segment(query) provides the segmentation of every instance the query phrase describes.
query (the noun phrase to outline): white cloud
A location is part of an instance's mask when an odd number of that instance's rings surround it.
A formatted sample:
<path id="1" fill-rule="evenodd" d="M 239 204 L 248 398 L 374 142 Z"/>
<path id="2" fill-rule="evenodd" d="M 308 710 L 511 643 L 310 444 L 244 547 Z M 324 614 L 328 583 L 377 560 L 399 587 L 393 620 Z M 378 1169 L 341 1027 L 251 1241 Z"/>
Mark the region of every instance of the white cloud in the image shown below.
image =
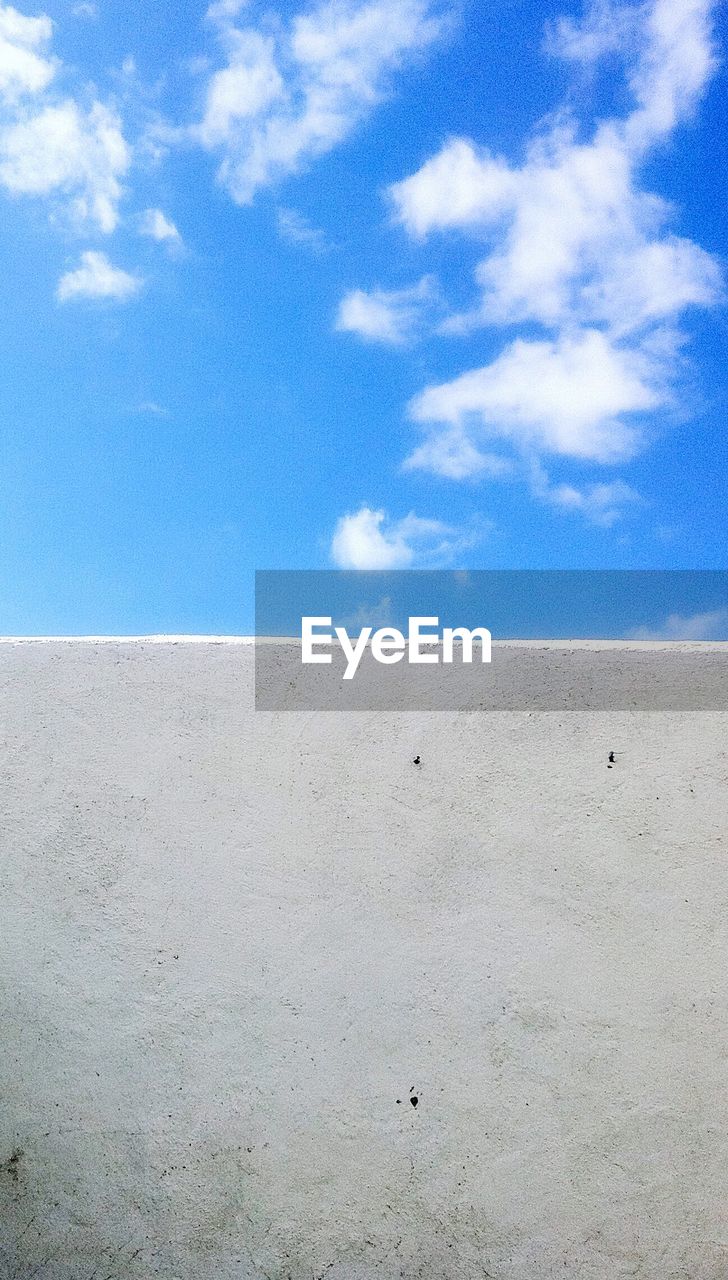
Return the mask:
<path id="1" fill-rule="evenodd" d="M 626 122 L 626 135 L 630 146 L 641 148 L 670 133 L 680 121 L 690 116 L 717 63 L 712 30 L 712 14 L 716 7 L 714 0 L 654 0 L 649 4 L 620 4 L 613 0 L 594 0 L 580 23 L 563 17 L 550 29 L 547 46 L 552 53 L 577 62 L 592 63 L 607 54 L 619 53 L 628 66 L 628 78 L 637 106 Z"/>
<path id="2" fill-rule="evenodd" d="M 155 417 L 169 417 L 169 410 L 155 401 L 151 400 L 141 402 L 135 406 L 132 411 L 141 415 L 149 415 Z"/>
<path id="3" fill-rule="evenodd" d="M 0 183 L 11 193 L 43 196 L 60 195 L 70 197 L 73 213 L 80 220 L 93 221 L 102 232 L 112 232 L 118 224 L 118 203 L 122 193 L 120 180 L 129 168 L 130 153 L 122 134 L 119 118 L 111 109 L 96 101 L 87 113 L 69 99 L 59 104 L 45 106 L 36 114 L 0 129 Z"/>
<path id="4" fill-rule="evenodd" d="M 356 634 L 364 627 L 369 626 L 378 628 L 395 625 L 392 601 L 390 596 L 382 596 L 377 602 L 360 604 L 356 610 L 349 614 L 335 617 L 334 625 L 343 626 L 348 632 Z"/>
<path id="5" fill-rule="evenodd" d="M 622 481 L 618 480 L 608 483 L 593 484 L 581 489 L 569 484 L 557 484 L 543 494 L 550 503 L 567 511 L 577 512 L 582 515 L 590 522 L 601 527 L 610 528 L 624 516 L 626 506 L 641 502 L 640 496 L 633 488 Z"/>
<path id="6" fill-rule="evenodd" d="M 105 254 L 89 250 L 81 254 L 81 265 L 75 270 L 64 274 L 59 282 L 56 295 L 59 302 L 82 299 L 102 299 L 125 301 L 138 293 L 144 283 L 141 279 L 119 268 L 113 266 Z"/>
<path id="7" fill-rule="evenodd" d="M 227 53 L 227 64 L 209 79 L 202 120 L 192 133 L 205 148 L 222 152 L 219 177 L 238 203 L 250 203 L 258 189 L 297 171 L 341 142 L 385 94 L 388 76 L 407 54 L 424 47 L 438 35 L 441 25 L 432 15 L 429 0 L 325 0 L 311 11 L 294 17 L 287 27 L 280 23 L 274 35 L 232 24 L 234 8 L 216 3 L 210 13 L 219 22 Z"/>
<path id="8" fill-rule="evenodd" d="M 344 297 L 339 306 L 336 324 L 337 330 L 355 333 L 366 340 L 391 345 L 401 345 L 413 338 L 425 309 L 433 300 L 436 290 L 434 278 L 428 275 L 410 288 L 394 291 L 376 289 L 370 292 L 354 289 Z"/>
<path id="9" fill-rule="evenodd" d="M 166 243 L 172 247 L 179 247 L 182 243 L 182 238 L 175 224 L 158 208 L 151 208 L 146 210 L 140 218 L 139 227 L 140 233 L 162 243 Z"/>
<path id="10" fill-rule="evenodd" d="M 565 512 L 578 514 L 590 523 L 603 528 L 611 528 L 626 515 L 628 509 L 642 503 L 642 498 L 636 490 L 620 479 L 608 482 L 592 483 L 581 487 L 568 483 L 551 483 L 548 474 L 539 460 L 533 456 L 527 460 L 531 491 L 534 497 Z"/>
<path id="11" fill-rule="evenodd" d="M 500 244 L 478 267 L 476 277 L 483 290 L 482 314 L 485 321 L 514 322 L 535 319 L 550 327 L 578 317 L 588 321 L 599 319 L 584 302 L 583 286 L 609 269 L 615 246 L 640 240 L 640 227 L 655 219 L 658 206 L 648 197 L 640 197 L 632 186 L 630 165 L 613 132 L 604 129 L 591 145 L 578 146 L 569 132 L 560 132 L 531 150 L 525 167 L 518 173 L 510 219 Z"/>
<path id="12" fill-rule="evenodd" d="M 0 100 L 7 104 L 16 102 L 21 96 L 39 94 L 49 85 L 56 72 L 56 62 L 48 56 L 45 48 L 52 36 L 52 22 L 48 16 L 27 17 L 12 7 L 0 5 Z"/>
<path id="13" fill-rule="evenodd" d="M 398 521 L 390 520 L 384 511 L 362 506 L 357 512 L 339 518 L 331 543 L 331 556 L 338 568 L 364 570 L 409 568 L 417 564 L 435 567 L 450 563 L 455 556 L 476 544 L 482 535 L 483 529 L 458 530 L 437 520 L 425 519 L 412 513 Z"/>
<path id="14" fill-rule="evenodd" d="M 420 236 L 448 228 L 492 233 L 494 249 L 478 266 L 475 277 L 483 292 L 475 311 L 449 320 L 449 331 L 467 330 L 480 324 L 516 323 L 533 320 L 551 328 L 576 321 L 636 330 L 657 319 L 677 314 L 688 305 L 709 305 L 720 292 L 721 274 L 718 263 L 691 241 L 659 233 L 667 211 L 663 203 L 635 186 L 634 160 L 615 125 L 603 125 L 591 143 L 577 144 L 573 130 L 562 128 L 533 144 L 521 169 L 509 169 L 502 160 L 477 151 L 471 143 L 460 139 L 451 143 L 415 175 L 390 189 L 399 217 L 410 233 Z"/>
<path id="15" fill-rule="evenodd" d="M 604 529 L 610 529 L 627 514 L 629 508 L 639 506 L 642 502 L 641 495 L 623 480 L 612 480 L 595 484 L 578 485 L 562 483 L 551 484 L 548 473 L 537 457 L 533 456 L 527 462 L 527 473 L 530 480 L 532 496 L 567 513 L 573 513 Z"/>
<path id="16" fill-rule="evenodd" d="M 390 187 L 390 194 L 399 219 L 411 234 L 422 237 L 433 231 L 451 228 L 465 228 L 492 221 L 504 215 L 511 208 L 517 185 L 517 177 L 504 160 L 478 151 L 469 140 L 455 138 L 412 176 Z"/>
<path id="17" fill-rule="evenodd" d="M 638 36 L 639 30 L 639 11 L 637 6 L 627 6 L 607 0 L 596 0 L 587 10 L 582 21 L 578 22 L 569 17 L 561 17 L 547 28 L 546 48 L 548 52 L 567 60 L 588 65 L 609 54 L 623 51 L 627 38 Z"/>
<path id="18" fill-rule="evenodd" d="M 282 238 L 292 244 L 301 245 L 316 253 L 325 253 L 332 247 L 329 242 L 323 230 L 313 225 L 297 209 L 281 207 L 277 209 L 276 219 L 278 232 Z"/>
<path id="19" fill-rule="evenodd" d="M 444 428 L 439 428 L 426 436 L 426 440 L 406 458 L 403 464 L 403 470 L 424 470 L 446 478 L 455 480 L 476 479 L 485 476 L 502 476 L 513 469 L 509 459 L 490 452 L 485 452 L 476 446 L 467 431 L 458 425 Z"/>
<path id="20" fill-rule="evenodd" d="M 663 142 L 678 123 L 690 116 L 715 66 L 711 29 L 712 0 L 652 0 L 636 6 L 596 0 L 580 24 L 565 18 L 550 31 L 550 49 L 571 60 L 589 63 L 607 54 L 619 55 L 625 66 L 634 106 L 624 117 L 598 123 L 590 140 L 576 123 L 559 123 L 529 142 L 521 166 L 461 138 L 451 139 L 415 173 L 389 189 L 397 219 L 412 237 L 423 239 L 436 232 L 458 231 L 490 246 L 475 272 L 480 297 L 468 312 L 448 316 L 439 331 L 468 334 L 482 326 L 529 325 L 529 335 L 512 340 L 491 363 L 424 390 L 409 406 L 410 417 L 425 427 L 425 439 L 404 464 L 460 480 L 489 473 L 493 459 L 482 448 L 485 441 L 506 440 L 517 454 L 553 454 L 605 463 L 628 457 L 645 444 L 644 417 L 674 404 L 673 387 L 680 373 L 678 317 L 689 307 L 714 305 L 723 296 L 720 264 L 697 245 L 666 230 L 670 207 L 639 185 L 639 169 L 650 146 Z M 604 525 L 612 523 L 632 496 L 626 488 L 596 484 L 580 488 L 564 484 L 539 495 Z M 533 336 L 534 323 L 546 333 Z"/>
<path id="21" fill-rule="evenodd" d="M 712 16 L 716 6 L 713 0 L 657 0 L 648 7 L 643 48 L 637 58 L 631 76 L 631 86 L 639 106 L 626 123 L 625 133 L 628 144 L 636 148 L 644 148 L 670 134 L 677 124 L 691 115 L 717 65 L 712 32 Z"/>
<path id="22" fill-rule="evenodd" d="M 283 98 L 284 88 L 283 81 L 276 65 L 274 40 L 252 30 L 230 33 L 231 45 L 229 65 L 213 74 L 208 86 L 204 115 L 198 131 L 199 139 L 205 147 L 211 148 L 231 141 L 245 126 L 245 121 L 253 121 L 260 116 L 278 99 Z"/>
<path id="23" fill-rule="evenodd" d="M 582 297 L 586 311 L 607 324 L 613 333 L 620 336 L 635 332 L 652 323 L 670 319 L 690 307 L 708 307 L 720 299 L 723 286 L 722 273 L 718 262 L 692 241 L 669 235 L 661 241 L 645 242 L 630 248 L 616 249 L 609 264 L 583 288 Z"/>
<path id="24" fill-rule="evenodd" d="M 647 641 L 675 641 L 682 640 L 695 641 L 728 640 L 728 608 L 721 608 L 716 610 L 685 616 L 676 613 L 668 616 L 663 623 L 654 628 L 642 627 L 632 632 L 629 638 Z"/>
<path id="25" fill-rule="evenodd" d="M 90 0 L 80 0 L 80 2 L 74 5 L 72 10 L 73 16 L 92 19 L 98 16 L 98 6 Z"/>
<path id="26" fill-rule="evenodd" d="M 247 5 L 247 0 L 216 0 L 216 2 L 210 5 L 206 14 L 207 19 L 214 22 L 218 22 L 234 18 Z"/>
<path id="27" fill-rule="evenodd" d="M 639 444 L 639 428 L 624 421 L 624 416 L 652 411 L 668 402 L 661 361 L 644 352 L 617 348 L 599 330 L 588 330 L 549 341 L 514 341 L 489 365 L 466 373 L 447 383 L 431 386 L 417 396 L 409 406 L 410 417 L 418 423 L 444 425 L 448 441 L 454 431 L 475 448 L 478 440 L 508 439 L 521 449 L 534 449 L 558 455 L 609 462 L 632 455 Z"/>
<path id="28" fill-rule="evenodd" d="M 60 97 L 53 87 L 62 64 L 47 51 L 54 27 L 48 16 L 27 17 L 11 7 L 0 5 L 0 185 L 12 194 L 61 198 L 78 221 L 94 223 L 103 233 L 113 231 L 118 222 L 118 204 L 122 194 L 121 181 L 130 166 L 130 154 L 117 113 L 97 100 L 84 107 L 70 96 Z"/>

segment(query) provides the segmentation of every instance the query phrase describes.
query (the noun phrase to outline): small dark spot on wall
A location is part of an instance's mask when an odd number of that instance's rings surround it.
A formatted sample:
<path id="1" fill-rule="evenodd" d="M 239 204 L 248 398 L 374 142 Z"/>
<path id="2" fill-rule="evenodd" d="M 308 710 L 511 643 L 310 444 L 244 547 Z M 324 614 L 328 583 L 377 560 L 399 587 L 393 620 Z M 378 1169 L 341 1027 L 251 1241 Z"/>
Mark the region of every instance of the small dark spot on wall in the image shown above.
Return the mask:
<path id="1" fill-rule="evenodd" d="M 15 1147 L 9 1157 L 0 1166 L 0 1173 L 5 1174 L 12 1182 L 17 1183 L 20 1175 L 20 1168 L 24 1153 L 20 1147 Z"/>
<path id="2" fill-rule="evenodd" d="M 418 1102 L 419 1100 L 417 1095 L 410 1096 L 411 1105 L 415 1108 L 418 1106 Z"/>
<path id="3" fill-rule="evenodd" d="M 413 762 L 415 765 L 419 766 L 421 763 L 421 758 L 419 754 L 414 757 Z"/>

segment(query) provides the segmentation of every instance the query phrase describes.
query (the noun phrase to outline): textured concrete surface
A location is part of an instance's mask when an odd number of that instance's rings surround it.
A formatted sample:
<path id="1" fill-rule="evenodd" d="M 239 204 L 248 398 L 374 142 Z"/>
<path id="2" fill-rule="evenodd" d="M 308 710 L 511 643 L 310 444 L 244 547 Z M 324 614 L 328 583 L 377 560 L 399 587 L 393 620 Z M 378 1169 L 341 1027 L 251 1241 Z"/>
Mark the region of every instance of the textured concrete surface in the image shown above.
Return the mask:
<path id="1" fill-rule="evenodd" d="M 726 712 L 284 714 L 252 712 L 252 649 L 241 644 L 0 644 L 1 938 L 0 1275 L 18 1280 L 392 1280 L 619 1280 L 724 1280 L 728 1272 L 728 938 L 728 726 Z"/>

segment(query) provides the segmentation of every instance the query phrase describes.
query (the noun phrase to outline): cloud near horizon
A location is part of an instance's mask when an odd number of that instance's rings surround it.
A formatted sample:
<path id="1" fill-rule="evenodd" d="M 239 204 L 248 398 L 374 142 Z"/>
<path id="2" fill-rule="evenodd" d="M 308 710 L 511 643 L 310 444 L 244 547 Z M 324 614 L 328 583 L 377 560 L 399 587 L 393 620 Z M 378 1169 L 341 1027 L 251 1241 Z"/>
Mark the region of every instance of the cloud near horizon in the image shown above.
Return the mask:
<path id="1" fill-rule="evenodd" d="M 331 542 L 331 558 L 338 568 L 362 570 L 411 568 L 416 564 L 434 568 L 449 566 L 461 552 L 473 547 L 482 537 L 485 528 L 457 529 L 440 521 L 419 517 L 413 512 L 399 520 L 391 520 L 383 510 L 374 510 L 364 505 L 357 511 L 341 517 L 337 523 Z"/>
<path id="2" fill-rule="evenodd" d="M 708 611 L 686 616 L 675 613 L 668 616 L 662 624 L 654 628 L 644 627 L 639 628 L 630 633 L 629 639 L 648 641 L 728 641 L 728 608 L 721 608 L 716 610 Z"/>

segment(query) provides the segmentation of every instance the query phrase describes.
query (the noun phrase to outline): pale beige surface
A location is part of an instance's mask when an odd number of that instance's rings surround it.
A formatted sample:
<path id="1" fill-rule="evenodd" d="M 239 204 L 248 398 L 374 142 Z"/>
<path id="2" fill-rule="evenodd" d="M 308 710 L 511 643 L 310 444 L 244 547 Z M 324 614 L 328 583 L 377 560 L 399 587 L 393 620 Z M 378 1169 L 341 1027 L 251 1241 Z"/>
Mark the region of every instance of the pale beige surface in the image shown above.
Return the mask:
<path id="1" fill-rule="evenodd" d="M 727 718 L 724 713 L 253 714 L 250 648 L 241 644 L 28 644 L 0 646 L 2 865 L 0 1207 L 0 1275 L 18 1280 L 313 1280 L 477 1280 L 723 1280 L 728 1273 Z"/>

